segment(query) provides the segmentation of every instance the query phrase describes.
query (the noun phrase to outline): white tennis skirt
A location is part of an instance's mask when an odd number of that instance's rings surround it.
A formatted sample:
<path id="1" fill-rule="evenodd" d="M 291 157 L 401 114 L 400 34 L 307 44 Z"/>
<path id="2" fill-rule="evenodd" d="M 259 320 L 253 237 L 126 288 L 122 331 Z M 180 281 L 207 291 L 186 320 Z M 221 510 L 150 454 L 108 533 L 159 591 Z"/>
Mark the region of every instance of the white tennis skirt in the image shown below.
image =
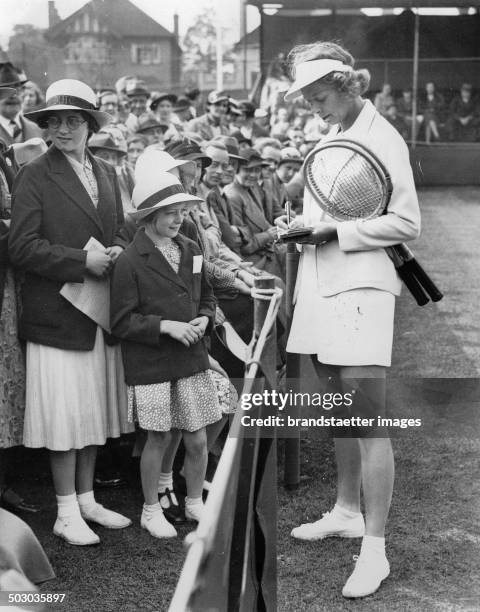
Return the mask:
<path id="1" fill-rule="evenodd" d="M 107 438 L 134 431 L 134 426 L 127 421 L 127 387 L 125 383 L 120 347 L 105 345 L 102 329 L 98 326 L 94 348 L 90 351 L 65 350 L 27 342 L 26 381 L 26 406 L 24 428 L 24 446 L 34 448 L 45 447 L 51 450 L 62 451 L 83 448 L 90 445 L 103 445 Z"/>
<path id="2" fill-rule="evenodd" d="M 348 291 L 329 297 L 323 297 L 315 291 L 299 291 L 286 351 L 301 354 L 316 354 L 321 363 L 344 366 L 357 366 L 370 365 L 391 366 L 395 296 L 389 292 L 368 288 L 361 288 Z"/>

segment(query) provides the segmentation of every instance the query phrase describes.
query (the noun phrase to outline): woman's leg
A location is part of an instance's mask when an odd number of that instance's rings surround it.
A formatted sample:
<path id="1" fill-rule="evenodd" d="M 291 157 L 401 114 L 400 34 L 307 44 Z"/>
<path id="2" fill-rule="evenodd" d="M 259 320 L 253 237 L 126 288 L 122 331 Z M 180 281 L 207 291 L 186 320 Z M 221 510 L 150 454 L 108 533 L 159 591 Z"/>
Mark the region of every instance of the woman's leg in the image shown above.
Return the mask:
<path id="1" fill-rule="evenodd" d="M 337 469 L 337 487 L 336 504 L 347 511 L 354 513 L 360 513 L 361 467 L 361 460 L 359 446 L 356 438 L 334 438 L 336 463 Z M 332 366 L 319 363 L 317 359 L 313 358 L 312 360 L 318 377 L 323 385 L 335 385 L 335 391 L 340 390 L 340 386 L 341 368 L 336 368 Z"/>
<path id="2" fill-rule="evenodd" d="M 76 481 L 76 490 L 79 495 L 93 490 L 93 483 L 95 468 L 95 464 L 97 452 L 97 446 L 90 445 L 92 446 L 87 446 L 77 451 L 77 465 L 75 481 Z"/>
<path id="3" fill-rule="evenodd" d="M 393 453 L 389 438 L 375 437 L 375 432 L 372 436 L 362 437 L 358 439 L 361 461 L 362 485 L 364 496 L 366 515 L 366 534 L 383 538 L 386 521 L 390 506 L 393 488 L 394 472 Z M 377 419 L 377 416 L 384 416 L 386 396 L 386 373 L 385 368 L 378 366 L 361 366 L 357 367 L 341 367 L 341 374 L 343 391 L 348 392 L 357 387 L 355 398 L 358 403 L 358 408 L 355 415 Z"/>
<path id="4" fill-rule="evenodd" d="M 353 409 L 355 416 L 373 419 L 374 427 L 358 439 L 361 458 L 362 482 L 366 514 L 366 528 L 359 556 L 353 572 L 347 581 L 342 591 L 343 596 L 351 598 L 364 597 L 375 592 L 391 571 L 385 553 L 385 545 L 384 532 L 391 501 L 394 475 L 392 450 L 389 439 L 378 437 L 381 432 L 375 430 L 377 416 L 384 416 L 386 396 L 386 375 L 385 368 L 378 366 L 346 367 L 340 369 L 345 392 L 355 390 Z"/>
<path id="5" fill-rule="evenodd" d="M 387 438 L 366 438 L 359 440 L 362 466 L 362 478 L 366 520 L 366 535 L 384 538 L 385 528 L 392 497 L 394 477 L 394 462 L 391 441 Z"/>
<path id="6" fill-rule="evenodd" d="M 182 431 L 183 435 L 186 453 L 184 464 L 188 498 L 195 499 L 201 498 L 203 489 L 203 484 L 205 476 L 208 456 L 207 449 L 207 437 L 205 427 L 194 432 Z"/>
<path id="7" fill-rule="evenodd" d="M 75 494 L 75 485 L 76 457 L 77 451 L 73 450 L 66 451 L 50 451 L 50 462 L 54 487 L 57 496 L 63 496 Z"/>

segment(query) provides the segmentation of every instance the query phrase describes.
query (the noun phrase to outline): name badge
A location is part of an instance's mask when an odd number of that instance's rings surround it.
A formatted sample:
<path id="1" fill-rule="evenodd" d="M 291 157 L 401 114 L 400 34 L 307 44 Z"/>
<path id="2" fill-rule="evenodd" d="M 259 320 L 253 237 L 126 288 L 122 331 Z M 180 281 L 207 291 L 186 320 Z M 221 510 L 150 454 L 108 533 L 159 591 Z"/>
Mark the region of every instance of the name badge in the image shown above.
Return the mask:
<path id="1" fill-rule="evenodd" d="M 203 256 L 201 255 L 197 255 L 193 256 L 193 274 L 200 273 L 202 270 L 203 260 Z"/>

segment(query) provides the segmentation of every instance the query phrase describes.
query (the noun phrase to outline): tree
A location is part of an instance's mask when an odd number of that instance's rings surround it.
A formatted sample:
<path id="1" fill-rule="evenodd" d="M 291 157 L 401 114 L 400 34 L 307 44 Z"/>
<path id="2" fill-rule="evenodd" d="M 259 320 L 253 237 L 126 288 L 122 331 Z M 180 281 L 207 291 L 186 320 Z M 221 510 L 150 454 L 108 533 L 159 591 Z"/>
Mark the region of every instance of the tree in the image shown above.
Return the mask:
<path id="1" fill-rule="evenodd" d="M 37 83 L 40 87 L 44 88 L 48 85 L 46 75 L 48 63 L 48 43 L 45 41 L 42 30 L 30 24 L 18 24 L 14 26 L 13 33 L 9 40 L 8 53 L 10 61 L 24 71 L 28 79 Z"/>
<path id="2" fill-rule="evenodd" d="M 201 86 L 205 85 L 212 86 L 212 79 L 216 72 L 216 41 L 217 37 L 216 12 L 211 3 L 205 6 L 195 19 L 193 24 L 187 30 L 182 40 L 183 58 L 183 74 L 185 82 L 189 85 Z M 233 69 L 233 60 L 227 52 L 226 41 L 222 41 L 223 69 L 226 74 Z"/>

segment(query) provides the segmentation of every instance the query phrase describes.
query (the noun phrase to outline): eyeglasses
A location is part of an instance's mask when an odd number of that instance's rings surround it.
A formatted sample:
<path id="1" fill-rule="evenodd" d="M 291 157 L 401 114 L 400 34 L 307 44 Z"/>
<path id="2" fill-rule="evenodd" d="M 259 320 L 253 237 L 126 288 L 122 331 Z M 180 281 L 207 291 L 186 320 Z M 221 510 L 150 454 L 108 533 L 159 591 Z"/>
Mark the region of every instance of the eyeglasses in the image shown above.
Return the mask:
<path id="1" fill-rule="evenodd" d="M 83 124 L 87 121 L 75 116 L 67 116 L 64 121 L 69 130 L 73 131 L 79 128 Z M 46 121 L 48 128 L 54 130 L 58 130 L 62 124 L 63 120 L 56 116 L 53 115 L 48 117 Z"/>

